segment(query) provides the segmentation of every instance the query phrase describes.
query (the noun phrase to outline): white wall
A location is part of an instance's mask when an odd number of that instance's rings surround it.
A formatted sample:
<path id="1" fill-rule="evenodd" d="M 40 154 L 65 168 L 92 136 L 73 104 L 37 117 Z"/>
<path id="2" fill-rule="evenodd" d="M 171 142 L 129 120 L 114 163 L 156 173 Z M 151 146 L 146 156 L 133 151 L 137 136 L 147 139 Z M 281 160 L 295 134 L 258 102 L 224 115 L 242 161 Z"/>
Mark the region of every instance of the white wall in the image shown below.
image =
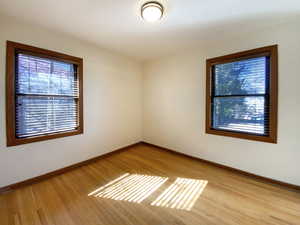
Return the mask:
<path id="1" fill-rule="evenodd" d="M 179 151 L 191 155 L 271 178 L 290 183 L 300 185 L 300 134 L 299 130 L 300 124 L 300 72 L 299 68 L 300 56 L 300 21 L 271 29 L 242 36 L 233 40 L 226 40 L 215 43 L 211 42 L 206 47 L 186 52 L 181 52 L 176 55 L 146 63 L 144 69 L 143 128 L 143 137 L 144 141 Z M 273 44 L 279 44 L 279 121 L 278 144 L 272 144 L 220 136 L 205 134 L 205 59 Z"/>
<path id="2" fill-rule="evenodd" d="M 0 187 L 21 181 L 106 153 L 121 147 L 141 141 L 141 129 L 142 116 L 141 107 L 142 83 L 141 68 L 140 64 L 130 59 L 96 47 L 92 45 L 71 38 L 67 36 L 37 27 L 24 24 L 19 24 L 15 22 L 10 18 L 0 18 Z M 83 58 L 84 62 L 84 115 L 85 129 L 84 134 L 75 136 L 28 144 L 15 147 L 6 148 L 5 103 L 5 70 L 6 40 L 15 41 L 64 53 Z"/>
<path id="3" fill-rule="evenodd" d="M 0 21 L 0 177 L 0 187 L 21 181 L 109 152 L 113 150 L 142 140 L 176 150 L 191 155 L 209 160 L 264 176 L 294 184 L 300 185 L 300 148 L 298 143 L 300 122 L 300 98 L 299 90 L 300 76 L 298 68 L 300 56 L 300 23 L 296 23 L 274 28 L 266 31 L 254 33 L 232 40 L 226 40 L 216 43 L 211 42 L 204 47 L 200 47 L 192 51 L 180 52 L 175 56 L 166 57 L 147 63 L 142 69 L 140 64 L 131 59 L 72 38 L 68 36 L 38 27 L 15 22 L 10 18 L 2 17 Z M 6 40 L 16 41 L 84 58 L 84 106 L 85 134 L 29 144 L 6 148 L 5 115 L 5 44 Z M 272 44 L 279 44 L 279 136 L 277 145 L 259 142 L 205 134 L 205 60 L 208 58 Z M 145 75 L 142 82 L 142 71 Z"/>

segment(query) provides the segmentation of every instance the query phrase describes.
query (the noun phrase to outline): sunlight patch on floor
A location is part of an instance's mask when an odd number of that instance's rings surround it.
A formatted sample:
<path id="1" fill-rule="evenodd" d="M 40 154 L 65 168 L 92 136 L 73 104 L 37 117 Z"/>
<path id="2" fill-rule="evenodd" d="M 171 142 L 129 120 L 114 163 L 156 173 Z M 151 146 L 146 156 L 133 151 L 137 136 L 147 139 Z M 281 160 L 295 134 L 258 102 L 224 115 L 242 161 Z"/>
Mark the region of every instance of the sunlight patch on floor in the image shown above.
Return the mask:
<path id="1" fill-rule="evenodd" d="M 172 208 L 177 209 L 187 210 L 190 211 L 201 194 L 206 186 L 208 182 L 204 180 L 200 180 L 183 178 L 177 178 L 174 183 L 169 186 L 156 200 L 151 203 L 152 206 L 156 206 Z"/>
<path id="2" fill-rule="evenodd" d="M 92 196 L 104 198 L 116 200 L 119 200 L 131 202 L 140 203 L 149 196 L 155 191 L 164 183 L 169 179 L 167 178 L 158 176 L 154 176 L 135 174 L 124 174 L 124 175 L 114 180 L 94 191 L 89 194 L 89 196 Z"/>
<path id="3" fill-rule="evenodd" d="M 152 194 L 162 186 L 169 178 L 165 177 L 158 176 L 154 176 L 138 174 L 132 174 L 126 173 L 88 194 L 88 196 L 92 196 L 101 198 L 140 203 Z M 153 206 L 170 208 L 175 209 L 187 210 L 191 210 L 197 200 L 203 191 L 209 181 L 203 180 L 192 179 L 186 178 L 176 178 L 176 180 L 161 193 L 151 204 Z"/>

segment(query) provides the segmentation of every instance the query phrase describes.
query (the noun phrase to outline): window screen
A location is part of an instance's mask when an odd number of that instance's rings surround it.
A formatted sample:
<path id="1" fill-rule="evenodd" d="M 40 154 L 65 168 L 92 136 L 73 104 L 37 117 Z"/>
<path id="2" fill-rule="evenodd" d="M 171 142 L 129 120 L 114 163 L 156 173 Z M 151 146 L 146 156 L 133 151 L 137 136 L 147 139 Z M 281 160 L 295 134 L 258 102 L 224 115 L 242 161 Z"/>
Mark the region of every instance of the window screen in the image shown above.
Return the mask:
<path id="1" fill-rule="evenodd" d="M 263 57 L 258 57 L 226 63 L 214 65 L 212 69 L 212 78 L 213 82 L 212 89 L 212 126 L 214 129 L 225 130 L 261 135 L 269 135 L 269 109 L 268 111 L 269 93 L 268 83 L 269 77 L 269 59 L 268 55 Z"/>
<path id="2" fill-rule="evenodd" d="M 73 64 L 25 54 L 19 53 L 16 56 L 16 81 L 15 85 L 16 95 L 15 114 L 16 118 L 15 129 L 16 137 L 21 138 L 62 132 L 76 130 L 79 124 L 78 115 L 78 107 L 79 91 L 77 73 L 77 66 Z"/>

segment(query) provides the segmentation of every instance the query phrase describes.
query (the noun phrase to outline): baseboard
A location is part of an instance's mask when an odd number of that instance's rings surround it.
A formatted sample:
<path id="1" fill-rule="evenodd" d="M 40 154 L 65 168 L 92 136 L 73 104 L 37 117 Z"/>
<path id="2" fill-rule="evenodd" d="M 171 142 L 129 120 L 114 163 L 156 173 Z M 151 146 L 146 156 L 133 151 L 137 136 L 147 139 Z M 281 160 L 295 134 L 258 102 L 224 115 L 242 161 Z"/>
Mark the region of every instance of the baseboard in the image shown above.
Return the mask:
<path id="1" fill-rule="evenodd" d="M 261 176 L 251 173 L 241 170 L 227 166 L 217 163 L 203 159 L 185 154 L 174 150 L 163 147 L 153 144 L 146 142 L 141 142 L 141 144 L 142 144 L 160 149 L 167 151 L 173 154 L 180 155 L 186 157 L 193 158 L 191 159 L 197 160 L 203 163 L 205 163 L 224 169 L 237 173 L 241 174 L 245 176 L 253 178 L 259 180 L 263 182 L 269 183 L 277 185 L 294 190 L 300 191 L 300 186 L 284 182 L 265 177 Z"/>
<path id="2" fill-rule="evenodd" d="M 14 189 L 18 188 L 35 183 L 39 182 L 46 179 L 66 172 L 74 169 L 94 162 L 100 159 L 105 158 L 110 156 L 127 150 L 138 145 L 145 145 L 153 147 L 170 152 L 170 153 L 186 157 L 191 158 L 200 162 L 205 163 L 224 169 L 250 177 L 259 180 L 263 182 L 269 183 L 277 185 L 294 190 L 300 191 L 300 186 L 280 181 L 265 177 L 254 174 L 241 170 L 220 164 L 214 162 L 199 158 L 195 157 L 170 149 L 153 144 L 145 142 L 139 142 L 134 144 L 126 146 L 103 155 L 92 158 L 57 170 L 51 172 L 46 174 L 23 181 L 0 188 L 0 194 L 3 193 L 8 192 Z"/>
<path id="3" fill-rule="evenodd" d="M 0 187 L 0 194 L 3 193 L 8 192 L 14 189 L 28 185 L 39 182 L 48 178 L 52 177 L 56 175 L 59 175 L 66 172 L 79 167 L 89 164 L 103 158 L 105 158 L 117 153 L 128 150 L 128 149 L 141 144 L 141 142 L 138 142 L 118 149 L 100 156 L 95 157 L 81 162 L 65 167 L 39 176 L 32 178 L 16 183 L 4 187 Z"/>

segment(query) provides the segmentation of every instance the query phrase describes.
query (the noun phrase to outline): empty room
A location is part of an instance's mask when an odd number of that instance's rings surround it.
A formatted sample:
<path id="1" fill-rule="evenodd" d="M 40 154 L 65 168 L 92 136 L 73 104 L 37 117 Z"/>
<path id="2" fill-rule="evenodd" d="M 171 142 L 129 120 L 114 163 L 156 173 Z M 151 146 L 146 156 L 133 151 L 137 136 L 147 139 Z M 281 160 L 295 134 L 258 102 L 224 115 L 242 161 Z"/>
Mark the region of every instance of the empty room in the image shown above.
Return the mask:
<path id="1" fill-rule="evenodd" d="M 0 225 L 300 225 L 300 68 L 300 0 L 295 0 L 218 0 L 58 0 L 0 0 Z"/>

